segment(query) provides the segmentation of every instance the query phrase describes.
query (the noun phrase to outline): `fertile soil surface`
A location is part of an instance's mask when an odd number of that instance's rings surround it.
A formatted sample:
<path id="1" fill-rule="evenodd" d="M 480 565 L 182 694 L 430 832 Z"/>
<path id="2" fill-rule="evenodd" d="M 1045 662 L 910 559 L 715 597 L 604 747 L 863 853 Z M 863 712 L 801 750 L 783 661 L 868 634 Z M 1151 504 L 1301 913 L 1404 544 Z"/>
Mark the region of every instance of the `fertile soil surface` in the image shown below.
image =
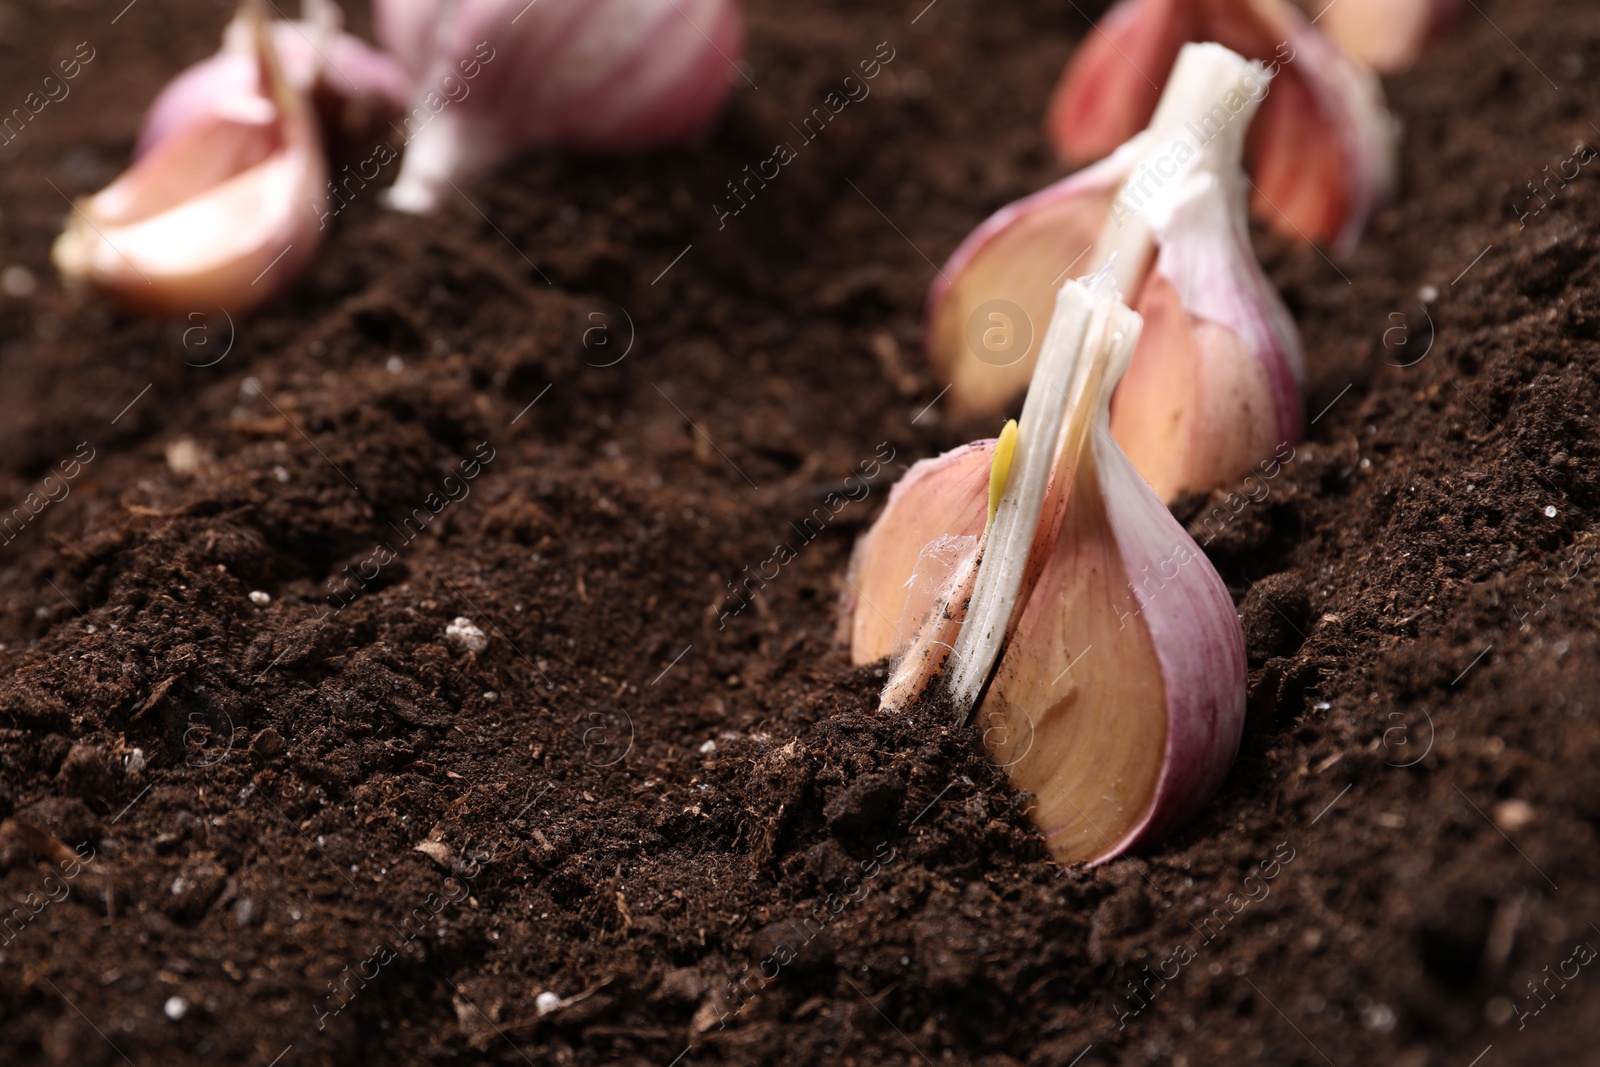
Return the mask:
<path id="1" fill-rule="evenodd" d="M 1172 839 L 1094 870 L 1059 869 L 973 727 L 875 710 L 882 665 L 854 670 L 834 640 L 834 607 L 848 550 L 906 464 L 996 429 L 951 421 L 919 354 L 920 311 L 935 265 L 988 212 L 1059 174 L 1040 132 L 1051 83 L 1102 5 L 1068 2 L 749 5 L 749 61 L 724 124 L 704 148 L 618 162 L 539 155 L 517 161 L 424 220 L 383 212 L 372 188 L 344 208 L 309 274 L 265 311 L 230 323 L 215 309 L 157 324 L 62 290 L 47 254 L 70 197 L 98 189 L 125 165 L 142 108 L 172 73 L 215 49 L 226 7 L 61 3 L 0 6 L 0 106 L 9 111 L 84 40 L 95 57 L 0 156 L 0 268 L 0 373 L 0 516 L 0 609 L 0 868 L 8 920 L 0 944 L 0 1061 L 9 1064 L 1170 1064 L 1499 1065 L 1591 1061 L 1600 1023 L 1600 748 L 1595 553 L 1600 545 L 1600 190 L 1574 146 L 1600 142 L 1600 23 L 1587 1 L 1469 5 L 1460 28 L 1387 90 L 1405 125 L 1402 196 L 1344 260 L 1258 234 L 1259 253 L 1301 324 L 1313 377 L 1311 437 L 1252 503 L 1224 493 L 1179 508 L 1239 601 L 1251 660 L 1250 725 L 1226 787 Z M 809 143 L 793 127 L 876 54 L 881 73 Z M 866 495 L 802 538 L 797 528 L 852 473 L 892 454 Z M 797 156 L 735 215 L 728 187 L 783 141 Z M 788 543 L 798 553 L 742 611 L 727 591 Z M 89 858 L 47 883 L 51 839 Z M 446 635 L 459 616 L 487 637 L 476 653 Z"/>

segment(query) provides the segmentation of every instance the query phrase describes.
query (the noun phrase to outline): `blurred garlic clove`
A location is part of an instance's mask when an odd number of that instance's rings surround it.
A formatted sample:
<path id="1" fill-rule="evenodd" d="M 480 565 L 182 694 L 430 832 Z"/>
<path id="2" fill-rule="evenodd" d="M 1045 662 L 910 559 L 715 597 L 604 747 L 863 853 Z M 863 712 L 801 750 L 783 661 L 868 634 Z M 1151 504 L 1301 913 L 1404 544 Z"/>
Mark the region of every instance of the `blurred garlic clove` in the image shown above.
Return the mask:
<path id="1" fill-rule="evenodd" d="M 395 60 L 342 30 L 342 13 L 333 0 L 302 0 L 301 20 L 270 19 L 268 25 L 286 81 L 293 90 L 313 100 L 324 135 L 345 145 L 372 148 L 361 140 L 386 138 L 389 120 L 410 106 L 409 78 Z M 235 18 L 227 27 L 220 52 L 187 68 L 163 89 L 145 115 L 134 152 L 135 160 L 187 124 L 216 115 L 219 108 L 255 91 L 261 78 L 253 33 L 246 20 Z"/>
<path id="2" fill-rule="evenodd" d="M 1180 46 L 1187 41 L 1213 41 L 1249 58 L 1265 61 L 1275 77 L 1272 95 L 1265 102 L 1247 154 L 1257 188 L 1255 212 L 1283 236 L 1306 241 L 1327 241 L 1343 252 L 1353 247 L 1371 215 L 1392 195 L 1397 181 L 1397 122 L 1385 107 L 1380 84 L 1370 71 L 1328 43 L 1286 0 L 1120 0 L 1070 62 L 1052 100 L 1046 130 L 1064 161 L 1076 164 L 1095 158 L 1141 129 L 1155 107 L 1154 85 L 1164 85 Z"/>
<path id="3" fill-rule="evenodd" d="M 405 122 L 407 145 L 400 178 L 385 198 L 391 208 L 416 212 L 432 211 L 448 184 L 468 181 L 521 151 L 534 148 L 563 148 L 602 153 L 625 153 L 694 141 L 707 133 L 724 106 L 742 54 L 743 22 L 733 0 L 472 0 L 374 0 L 378 39 L 401 61 L 412 81 L 416 103 Z"/>
<path id="4" fill-rule="evenodd" d="M 1319 25 L 1349 53 L 1379 72 L 1395 74 L 1412 66 L 1426 46 L 1449 28 L 1464 10 L 1464 0 L 1341 0 L 1320 16 Z"/>
<path id="5" fill-rule="evenodd" d="M 1195 811 L 1226 777 L 1243 731 L 1246 683 L 1243 634 L 1228 591 L 1208 561 L 1121 452 L 1109 432 L 1110 398 L 1139 341 L 1140 319 L 1118 300 L 1109 267 L 1086 282 L 1069 282 L 1060 293 L 1027 399 L 1010 469 L 977 551 L 974 578 L 951 574 L 965 599 L 958 612 L 930 613 L 898 662 L 882 699 L 884 707 L 899 707 L 925 692 L 945 699 L 962 718 L 974 709 L 987 746 L 1018 788 L 1038 797 L 1031 813 L 1060 863 L 1101 862 L 1169 830 Z M 976 528 L 989 512 L 975 487 L 981 465 L 968 448 L 936 460 L 930 471 L 962 466 L 967 475 L 944 502 L 932 498 L 938 479 L 920 481 L 923 509 L 944 508 L 951 525 L 913 524 L 886 511 L 857 550 L 853 581 L 903 585 L 929 540 Z M 906 654 L 946 644 L 937 669 L 905 662 Z M 872 566 L 896 562 L 893 573 L 873 575 Z M 858 663 L 872 650 L 854 649 Z"/>
<path id="6" fill-rule="evenodd" d="M 1162 499 L 1230 483 L 1284 443 L 1297 443 L 1303 431 L 1304 366 L 1297 328 L 1253 255 L 1246 218 L 1247 186 L 1239 163 L 1257 104 L 1268 94 L 1266 71 L 1218 45 L 1185 45 L 1151 126 L 1100 163 L 996 214 L 963 242 L 930 293 L 929 357 L 951 384 L 951 406 L 964 413 L 999 413 L 1034 374 L 1036 351 L 1008 366 L 994 366 L 970 335 L 986 309 L 1014 304 L 1010 314 L 1027 324 L 1051 321 L 1051 280 L 1063 277 L 1063 260 L 1080 272 L 1111 265 L 1120 290 L 1137 296 L 1132 302 L 1147 318 L 1142 340 L 1112 407 L 1115 437 Z M 1226 122 L 1210 116 L 1207 101 L 1228 101 Z"/>
<path id="7" fill-rule="evenodd" d="M 240 13 L 256 46 L 257 83 L 214 102 L 211 108 L 176 127 L 99 194 L 77 201 L 52 249 L 53 260 L 69 282 L 91 284 L 137 312 L 168 314 L 215 303 L 235 315 L 252 309 L 286 286 L 308 262 L 319 241 L 319 217 L 326 202 L 326 169 L 316 123 L 306 99 L 287 84 L 271 39 L 257 8 L 247 4 Z"/>
<path id="8" fill-rule="evenodd" d="M 959 246 L 931 285 L 926 316 L 926 348 L 936 373 L 950 383 L 949 403 L 957 416 L 998 413 L 1028 386 L 1037 357 L 1042 325 L 1048 323 L 1058 287 L 1068 277 L 1088 272 L 1088 255 L 1102 234 L 1113 198 L 1139 153 L 1136 146 L 1000 210 L 977 228 Z"/>
<path id="9" fill-rule="evenodd" d="M 1063 162 L 1076 167 L 1106 157 L 1149 123 L 1162 93 L 1163 75 L 1172 68 L 1183 42 L 1202 39 L 1203 21 L 1198 6 L 1188 0 L 1147 0 L 1115 4 L 1080 44 L 1052 94 L 1045 126 Z"/>

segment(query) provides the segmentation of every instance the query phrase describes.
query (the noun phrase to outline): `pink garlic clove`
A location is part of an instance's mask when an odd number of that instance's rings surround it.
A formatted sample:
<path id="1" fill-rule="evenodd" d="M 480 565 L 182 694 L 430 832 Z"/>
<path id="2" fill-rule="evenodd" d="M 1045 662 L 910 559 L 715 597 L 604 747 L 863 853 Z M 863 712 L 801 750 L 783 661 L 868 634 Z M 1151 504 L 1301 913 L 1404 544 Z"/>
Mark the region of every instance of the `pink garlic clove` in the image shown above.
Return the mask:
<path id="1" fill-rule="evenodd" d="M 215 304 L 236 315 L 252 309 L 289 284 L 309 260 L 319 241 L 318 215 L 325 200 L 326 171 L 318 131 L 307 100 L 289 86 L 279 66 L 271 37 L 253 7 L 243 10 L 257 49 L 258 77 L 255 85 L 216 102 L 208 113 L 196 115 L 164 137 L 107 188 L 76 203 L 51 251 L 57 267 L 70 282 L 93 285 L 134 310 L 161 315 Z"/>
<path id="2" fill-rule="evenodd" d="M 855 547 L 842 591 L 841 614 L 851 622 L 847 634 L 853 663 L 866 664 L 889 655 L 901 654 L 932 610 L 940 594 L 971 553 L 984 530 L 994 440 L 979 441 L 913 465 L 893 487 L 883 513 Z"/>
<path id="3" fill-rule="evenodd" d="M 1245 215 L 1248 190 L 1239 163 L 1255 109 L 1262 99 L 1271 99 L 1266 71 L 1217 45 L 1185 45 L 1150 127 L 1100 163 L 999 212 L 965 240 L 930 291 L 929 359 L 951 383 L 951 405 L 964 412 L 1000 413 L 1032 375 L 1038 347 L 1012 365 L 995 367 L 969 336 L 985 308 L 1012 306 L 1012 316 L 1028 324 L 1051 320 L 1051 279 L 1060 279 L 1064 260 L 1078 273 L 1111 264 L 1119 286 L 1150 319 L 1113 409 L 1113 429 L 1129 456 L 1164 499 L 1233 482 L 1282 443 L 1297 443 L 1302 432 L 1305 374 L 1297 329 L 1253 255 Z M 1224 101 L 1225 122 L 1213 116 L 1212 101 Z"/>
<path id="4" fill-rule="evenodd" d="M 1384 107 L 1381 88 L 1372 73 L 1328 43 L 1286 0 L 1120 0 L 1088 37 L 1063 74 L 1051 106 L 1047 132 L 1065 162 L 1096 158 L 1145 126 L 1155 106 L 1153 85 L 1164 86 L 1179 46 L 1188 41 L 1211 41 L 1267 64 L 1275 80 L 1247 154 L 1256 185 L 1255 212 L 1286 237 L 1306 241 L 1330 241 L 1343 251 L 1352 248 L 1373 212 L 1392 196 L 1397 179 L 1397 123 Z"/>
<path id="5" fill-rule="evenodd" d="M 600 153 L 636 152 L 704 137 L 725 104 L 742 55 L 742 19 L 733 0 L 487 0 L 446 4 L 439 0 L 375 0 L 377 36 L 404 65 L 414 84 L 416 100 L 404 124 L 407 143 L 401 176 L 385 198 L 392 208 L 419 212 L 432 210 L 449 184 L 466 182 L 525 149 L 558 147 Z"/>
<path id="6" fill-rule="evenodd" d="M 957 415 L 999 412 L 1027 387 L 1061 281 L 1092 269 L 1091 252 L 1102 233 L 1113 196 L 1126 175 L 1131 154 L 1120 154 L 1002 209 L 972 232 L 959 246 L 931 285 L 926 316 L 926 348 L 935 372 L 950 384 L 950 405 Z M 1032 338 L 1023 351 L 1021 336 Z"/>
<path id="7" fill-rule="evenodd" d="M 268 24 L 288 85 L 315 100 L 321 127 L 329 137 L 346 143 L 387 137 L 389 119 L 404 111 L 410 100 L 409 80 L 396 61 L 340 29 L 342 15 L 332 0 L 303 0 L 301 21 L 271 20 Z M 220 52 L 187 68 L 163 89 L 146 113 L 134 151 L 135 160 L 181 128 L 249 95 L 259 81 L 258 63 L 249 25 L 237 18 L 228 26 Z"/>

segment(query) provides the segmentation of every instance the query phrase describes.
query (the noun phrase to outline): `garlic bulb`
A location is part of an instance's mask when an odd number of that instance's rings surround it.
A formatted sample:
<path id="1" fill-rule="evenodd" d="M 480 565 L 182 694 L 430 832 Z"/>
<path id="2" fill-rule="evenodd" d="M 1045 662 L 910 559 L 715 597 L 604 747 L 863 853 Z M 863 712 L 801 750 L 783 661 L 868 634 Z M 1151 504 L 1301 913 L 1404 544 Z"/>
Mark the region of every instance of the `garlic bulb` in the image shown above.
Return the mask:
<path id="1" fill-rule="evenodd" d="M 107 188 L 76 203 L 51 251 L 57 267 L 70 282 L 92 284 L 135 310 L 162 315 L 218 304 L 233 315 L 252 309 L 288 284 L 309 260 L 318 243 L 326 170 L 317 126 L 308 99 L 289 85 L 257 5 L 246 3 L 229 34 L 253 42 L 257 76 L 254 83 L 219 97 L 204 112 L 194 114 L 154 144 Z"/>
<path id="2" fill-rule="evenodd" d="M 1052 286 L 1073 267 L 1092 270 L 1112 263 L 1119 287 L 1146 319 L 1140 344 L 1112 406 L 1112 429 L 1129 458 L 1165 501 L 1187 490 L 1207 490 L 1234 481 L 1282 443 L 1297 443 L 1303 431 L 1304 364 L 1296 326 L 1255 259 L 1249 240 L 1240 156 L 1255 108 L 1268 93 L 1269 73 L 1219 45 L 1184 45 L 1150 127 L 1099 163 L 1001 211 L 977 228 L 954 253 L 929 295 L 928 357 L 951 384 L 952 405 L 962 412 L 1001 411 L 1033 376 L 1034 354 L 1002 367 L 985 360 L 968 339 L 969 324 L 986 309 L 1007 302 L 1031 322 L 1047 322 L 1053 305 Z M 1210 101 L 1219 101 L 1227 121 L 1210 117 Z"/>
<path id="3" fill-rule="evenodd" d="M 333 0 L 302 0 L 301 20 L 272 19 L 267 24 L 288 86 L 316 102 L 321 127 L 327 135 L 346 141 L 387 136 L 387 121 L 409 106 L 409 83 L 405 73 L 393 59 L 341 30 L 342 13 Z M 261 78 L 253 33 L 247 21 L 234 19 L 226 31 L 220 52 L 187 68 L 163 89 L 146 113 L 134 151 L 135 160 L 187 124 L 214 115 L 242 95 L 253 93 Z"/>
<path id="4" fill-rule="evenodd" d="M 703 137 L 723 107 L 742 52 L 742 22 L 734 0 L 436 0 L 374 0 L 378 39 L 399 59 L 412 79 L 418 103 L 405 121 L 406 150 L 399 179 L 385 198 L 391 208 L 416 212 L 431 211 L 450 182 L 465 182 L 527 148 L 560 147 L 596 152 L 633 152 Z"/>
<path id="5" fill-rule="evenodd" d="M 1150 116 L 1164 80 L 1185 41 L 1213 41 L 1251 58 L 1266 61 L 1276 78 L 1248 147 L 1248 166 L 1256 187 L 1255 208 L 1261 217 L 1285 236 L 1308 241 L 1331 241 L 1342 252 L 1353 247 L 1373 212 L 1392 195 L 1397 181 L 1397 123 L 1384 106 L 1381 87 L 1373 74 L 1328 43 L 1287 0 L 1119 0 L 1074 56 L 1055 91 L 1046 128 L 1062 159 L 1076 164 L 1101 157 L 1135 134 Z M 1196 101 L 1196 118 L 1222 114 L 1221 100 Z"/>
<path id="6" fill-rule="evenodd" d="M 1348 52 L 1376 70 L 1386 73 L 1402 71 L 1414 63 L 1426 45 L 1445 30 L 1463 12 L 1464 0 L 1341 0 L 1321 15 L 1320 25 Z"/>
<path id="7" fill-rule="evenodd" d="M 1110 434 L 1110 398 L 1138 343 L 1140 318 L 1118 300 L 1110 268 L 1087 282 L 1068 282 L 1060 293 L 1024 409 L 1011 464 L 994 466 L 1000 501 L 991 521 L 974 483 L 992 444 L 970 446 L 927 464 L 859 542 L 851 563 L 851 581 L 884 597 L 897 587 L 912 590 L 895 628 L 861 618 L 872 610 L 863 594 L 851 605 L 852 660 L 861 664 L 899 650 L 882 702 L 892 708 L 934 691 L 964 716 L 974 708 L 988 747 L 1019 788 L 1037 795 L 1032 814 L 1059 862 L 1101 862 L 1171 829 L 1196 809 L 1226 776 L 1242 734 L 1245 705 L 1244 641 L 1238 618 L 1220 576 L 1123 455 Z M 959 551 L 939 553 L 940 541 L 960 543 Z"/>

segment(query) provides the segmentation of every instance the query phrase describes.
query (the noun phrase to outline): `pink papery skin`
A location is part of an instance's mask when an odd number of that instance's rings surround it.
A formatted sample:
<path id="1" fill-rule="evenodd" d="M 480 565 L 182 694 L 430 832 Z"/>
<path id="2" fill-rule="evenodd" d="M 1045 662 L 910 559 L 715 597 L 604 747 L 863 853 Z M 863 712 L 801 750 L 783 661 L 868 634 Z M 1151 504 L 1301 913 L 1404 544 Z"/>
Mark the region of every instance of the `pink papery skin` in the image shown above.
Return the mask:
<path id="1" fill-rule="evenodd" d="M 287 81 L 297 92 L 330 96 L 341 102 L 397 114 L 409 106 L 410 80 L 398 62 L 352 35 L 338 32 L 314 47 L 318 29 L 305 23 L 276 20 L 269 27 Z M 161 91 L 146 113 L 132 156 L 136 161 L 153 147 L 196 121 L 215 117 L 220 106 L 252 92 L 260 77 L 255 54 L 226 45 L 220 52 L 185 69 Z"/>
<path id="2" fill-rule="evenodd" d="M 743 21 L 733 0 L 527 0 L 375 0 L 375 29 L 380 40 L 399 60 L 411 78 L 414 93 L 439 92 L 446 77 L 461 79 L 460 62 L 489 54 L 464 101 L 448 105 L 475 135 L 494 139 L 495 150 L 477 153 L 479 166 L 490 166 L 526 148 L 561 147 L 604 153 L 637 151 L 692 140 L 707 132 L 728 97 L 742 53 Z"/>
<path id="3" fill-rule="evenodd" d="M 1105 853 L 1090 861 L 1093 866 L 1166 834 L 1193 815 L 1226 778 L 1242 738 L 1246 706 L 1247 678 L 1243 634 L 1232 599 L 1218 574 L 1170 512 L 1148 488 L 1121 451 L 1096 436 L 1092 443 L 1104 493 L 1108 525 L 1122 559 L 1162 559 L 1176 542 L 1189 545 L 1195 556 L 1172 581 L 1154 591 L 1129 575 L 1140 618 L 1147 627 L 1161 667 L 1168 709 L 1168 730 L 1162 772 L 1145 817 Z"/>
<path id="4" fill-rule="evenodd" d="M 898 629 L 907 595 L 904 584 L 917 568 L 918 554 L 939 536 L 968 536 L 975 541 L 984 533 L 994 439 L 984 439 L 915 463 L 891 489 L 884 511 L 855 545 L 841 592 L 839 612 L 841 638 L 850 645 L 853 663 L 864 664 L 902 650 L 911 635 Z M 962 564 L 954 559 L 936 570 L 923 565 L 919 585 L 938 589 L 944 587 Z M 882 542 L 908 545 L 910 554 L 885 562 Z M 860 603 L 869 588 L 880 594 L 867 603 Z M 892 564 L 894 573 L 886 576 L 881 568 Z"/>

